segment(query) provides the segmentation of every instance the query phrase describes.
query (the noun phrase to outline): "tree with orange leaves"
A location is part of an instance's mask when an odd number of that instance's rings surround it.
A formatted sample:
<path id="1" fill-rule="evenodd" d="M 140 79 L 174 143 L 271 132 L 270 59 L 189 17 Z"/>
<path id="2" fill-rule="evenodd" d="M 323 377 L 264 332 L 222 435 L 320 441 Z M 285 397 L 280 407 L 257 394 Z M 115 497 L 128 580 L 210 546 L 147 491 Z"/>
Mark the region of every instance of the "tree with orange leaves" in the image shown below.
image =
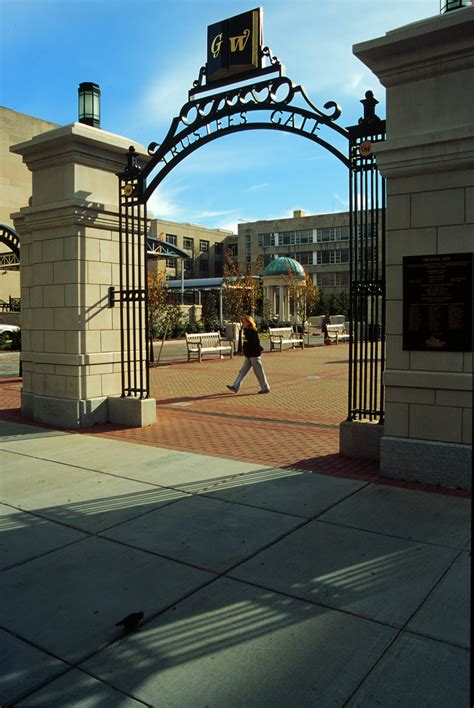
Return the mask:
<path id="1" fill-rule="evenodd" d="M 230 322 L 240 322 L 242 318 L 245 314 L 254 314 L 258 300 L 261 296 L 262 288 L 261 281 L 253 276 L 250 269 L 244 270 L 238 263 L 234 262 L 232 252 L 229 248 L 227 252 L 224 267 L 223 300 L 225 316 Z"/>
<path id="2" fill-rule="evenodd" d="M 289 292 L 290 305 L 299 324 L 301 325 L 302 331 L 304 331 L 306 323 L 314 308 L 317 304 L 320 296 L 318 287 L 313 284 L 311 275 L 306 273 L 303 279 L 297 276 L 288 268 L 287 274 L 284 278 L 286 284 Z"/>
<path id="3" fill-rule="evenodd" d="M 150 343 L 150 362 L 154 362 L 153 338 L 157 331 L 160 321 L 167 311 L 169 288 L 166 284 L 166 273 L 155 269 L 148 272 L 148 327 Z"/>

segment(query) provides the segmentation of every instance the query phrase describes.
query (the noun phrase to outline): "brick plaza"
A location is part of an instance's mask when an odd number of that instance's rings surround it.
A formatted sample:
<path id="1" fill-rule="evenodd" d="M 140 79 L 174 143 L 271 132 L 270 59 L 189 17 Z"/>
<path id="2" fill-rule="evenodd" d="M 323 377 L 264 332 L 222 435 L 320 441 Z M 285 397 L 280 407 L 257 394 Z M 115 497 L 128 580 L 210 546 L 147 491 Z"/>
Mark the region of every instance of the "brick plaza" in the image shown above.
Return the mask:
<path id="1" fill-rule="evenodd" d="M 238 395 L 228 392 L 225 385 L 233 381 L 243 361 L 240 356 L 220 358 L 208 355 L 202 362 L 187 362 L 182 342 L 168 342 L 163 350 L 160 364 L 150 369 L 151 395 L 157 400 L 157 424 L 143 428 L 130 428 L 108 424 L 88 429 L 81 432 L 130 442 L 210 456 L 350 478 L 448 494 L 469 497 L 469 492 L 421 484 L 380 478 L 377 462 L 348 458 L 339 453 L 339 423 L 347 418 L 348 345 L 314 346 L 281 352 L 264 353 L 263 361 L 271 389 L 271 395 L 259 396 L 256 377 L 250 371 Z M 0 383 L 0 418 L 19 421 L 21 379 L 9 378 Z"/>

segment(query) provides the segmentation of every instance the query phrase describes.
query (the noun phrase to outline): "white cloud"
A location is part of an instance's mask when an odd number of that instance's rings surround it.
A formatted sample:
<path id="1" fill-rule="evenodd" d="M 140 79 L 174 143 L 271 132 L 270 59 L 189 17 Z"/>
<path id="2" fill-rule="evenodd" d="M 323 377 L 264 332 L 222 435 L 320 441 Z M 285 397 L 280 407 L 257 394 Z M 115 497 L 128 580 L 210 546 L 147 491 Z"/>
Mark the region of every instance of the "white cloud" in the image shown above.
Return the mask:
<path id="1" fill-rule="evenodd" d="M 198 212 L 197 214 L 197 218 L 214 218 L 220 216 L 237 213 L 239 211 L 236 209 L 229 209 L 231 210 L 215 211 L 206 211 Z"/>
<path id="2" fill-rule="evenodd" d="M 271 185 L 267 182 L 263 182 L 265 183 L 254 184 L 247 188 L 248 193 L 249 192 L 257 192 L 262 191 L 268 189 Z"/>
<path id="3" fill-rule="evenodd" d="M 184 203 L 176 198 L 183 192 L 187 190 L 185 186 L 166 186 L 163 182 L 155 191 L 150 198 L 148 204 L 148 211 L 156 218 L 176 220 L 184 219 L 189 212 Z"/>
<path id="4" fill-rule="evenodd" d="M 192 83 L 197 77 L 196 73 L 203 59 L 197 54 L 191 57 L 189 55 L 171 68 L 166 66 L 161 66 L 159 75 L 146 87 L 143 93 L 141 103 L 141 118 L 146 117 L 148 123 L 161 126 L 170 125 L 173 118 L 178 115 L 182 105 L 186 102 L 188 91 L 192 87 Z"/>
<path id="5" fill-rule="evenodd" d="M 235 219 L 235 221 L 230 221 L 215 223 L 214 228 L 230 231 L 235 234 L 238 232 L 238 223 Z"/>
<path id="6" fill-rule="evenodd" d="M 358 193 L 357 198 L 357 208 L 359 209 L 370 208 L 372 201 L 370 195 L 364 196 Z M 343 206 L 345 211 L 349 210 L 349 199 L 341 197 L 338 193 L 334 193 L 333 196 L 334 200 L 338 202 Z M 338 211 L 335 208 L 334 211 Z"/>
<path id="7" fill-rule="evenodd" d="M 334 193 L 333 198 L 343 206 L 345 210 L 348 210 L 349 206 L 349 200 L 350 199 L 341 197 L 338 193 Z"/>
<path id="8" fill-rule="evenodd" d="M 392 29 L 439 13 L 439 0 L 399 0 L 395 2 L 375 3 L 371 0 L 341 0 L 333 3 L 324 3 L 324 10 L 321 2 L 276 3 L 271 5 L 264 18 L 266 41 L 283 64 L 287 65 L 287 74 L 293 81 L 304 85 L 311 99 L 318 105 L 328 100 L 340 100 L 344 98 L 362 98 L 365 91 L 371 89 L 381 101 L 384 91 L 375 75 L 352 53 L 353 45 L 384 35 Z M 297 31 L 288 32 L 288 27 L 294 26 L 297 22 Z"/>

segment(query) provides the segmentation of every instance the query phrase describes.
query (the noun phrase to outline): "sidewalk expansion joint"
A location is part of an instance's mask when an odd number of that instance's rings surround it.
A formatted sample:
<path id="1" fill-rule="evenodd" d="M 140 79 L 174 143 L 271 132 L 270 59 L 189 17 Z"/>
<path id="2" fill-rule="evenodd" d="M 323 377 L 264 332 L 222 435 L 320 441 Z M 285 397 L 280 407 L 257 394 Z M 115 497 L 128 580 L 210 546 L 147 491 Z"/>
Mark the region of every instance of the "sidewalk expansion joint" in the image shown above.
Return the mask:
<path id="1" fill-rule="evenodd" d="M 428 593 L 409 616 L 401 627 L 397 628 L 397 633 L 387 645 L 381 654 L 357 685 L 343 704 L 342 708 L 346 708 L 353 697 L 371 674 L 384 658 L 395 642 L 402 634 L 411 634 L 415 636 L 419 636 L 425 638 L 447 645 L 462 649 L 468 653 L 471 651 L 448 640 L 444 640 L 424 634 L 420 632 L 416 632 L 407 629 L 409 622 L 427 601 L 435 589 L 446 575 L 462 552 L 461 550 L 458 554 L 440 576 Z"/>
<path id="2" fill-rule="evenodd" d="M 460 553 L 465 552 L 465 549 L 461 549 L 457 547 L 450 546 L 440 543 L 409 537 L 401 536 L 391 533 L 385 533 L 371 529 L 354 526 L 345 523 L 341 521 L 335 521 L 323 519 L 317 519 L 321 522 L 333 526 L 339 526 L 357 531 L 361 531 L 384 537 L 393 538 L 415 544 L 417 546 L 421 545 L 424 546 L 432 546 L 436 548 L 442 548 Z M 369 482 L 368 484 L 377 484 L 375 483 Z"/>

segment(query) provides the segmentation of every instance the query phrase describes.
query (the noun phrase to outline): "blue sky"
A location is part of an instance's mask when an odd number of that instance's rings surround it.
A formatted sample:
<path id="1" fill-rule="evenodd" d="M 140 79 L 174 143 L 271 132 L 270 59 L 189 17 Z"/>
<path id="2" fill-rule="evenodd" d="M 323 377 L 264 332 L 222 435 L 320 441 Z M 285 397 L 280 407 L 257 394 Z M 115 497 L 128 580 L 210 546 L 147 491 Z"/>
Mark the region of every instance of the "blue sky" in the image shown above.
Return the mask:
<path id="1" fill-rule="evenodd" d="M 173 118 L 187 99 L 187 93 L 206 59 L 206 26 L 258 6 L 245 0 L 51 0 L 0 0 L 0 105 L 63 125 L 77 120 L 77 87 L 81 81 L 94 81 L 102 87 L 102 128 L 144 145 L 162 141 Z M 293 209 L 303 209 L 307 214 L 347 210 L 347 174 L 343 165 L 319 145 L 297 136 L 261 130 L 226 136 L 196 150 L 171 172 L 151 198 L 151 208 L 156 217 L 235 230 L 239 222 L 291 216 Z M 370 88 L 379 100 L 378 115 L 385 117 L 384 89 L 372 73 L 352 55 L 352 45 L 378 37 L 390 30 L 439 13 L 439 0 L 268 0 L 262 4 L 264 41 L 286 68 L 286 74 L 296 84 L 301 84 L 318 108 L 331 99 L 340 104 L 343 112 L 338 122 L 345 127 L 356 122 L 361 113 L 360 100 Z"/>

